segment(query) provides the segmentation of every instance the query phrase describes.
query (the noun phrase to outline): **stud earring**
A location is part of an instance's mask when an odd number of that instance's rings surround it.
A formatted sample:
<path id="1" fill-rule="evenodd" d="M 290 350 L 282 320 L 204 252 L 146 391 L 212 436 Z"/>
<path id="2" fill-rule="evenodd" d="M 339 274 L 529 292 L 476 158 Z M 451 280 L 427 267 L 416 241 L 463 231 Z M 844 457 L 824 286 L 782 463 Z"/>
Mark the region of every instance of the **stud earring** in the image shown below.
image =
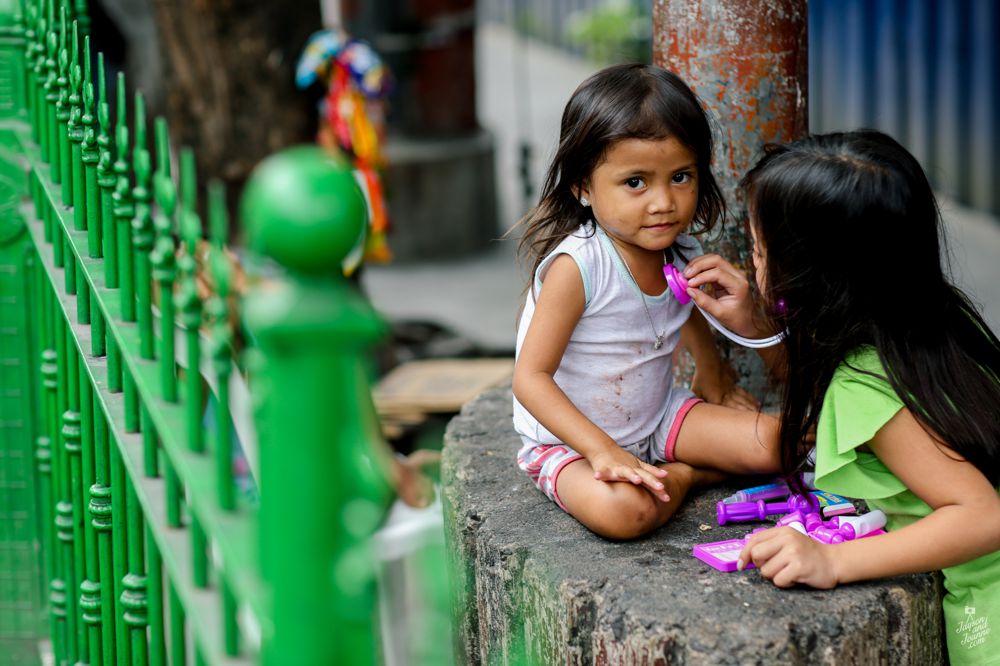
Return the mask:
<path id="1" fill-rule="evenodd" d="M 584 196 L 581 196 L 579 200 L 580 204 L 584 207 L 588 207 L 590 204 L 589 200 Z"/>

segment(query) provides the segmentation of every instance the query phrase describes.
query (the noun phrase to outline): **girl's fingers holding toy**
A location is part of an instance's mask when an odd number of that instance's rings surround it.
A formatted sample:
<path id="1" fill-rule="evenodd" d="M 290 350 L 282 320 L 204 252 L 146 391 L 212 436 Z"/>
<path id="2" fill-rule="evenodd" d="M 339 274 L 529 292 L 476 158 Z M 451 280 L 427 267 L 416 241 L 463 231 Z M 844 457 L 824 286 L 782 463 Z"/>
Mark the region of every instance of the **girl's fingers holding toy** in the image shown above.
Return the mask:
<path id="1" fill-rule="evenodd" d="M 786 573 L 792 568 L 788 558 L 780 551 L 764 563 L 757 567 L 761 575 L 765 578 L 772 581 L 775 586 L 787 588 L 793 585 L 794 581 L 789 582 L 790 576 Z"/>
<path id="2" fill-rule="evenodd" d="M 695 258 L 685 269 L 683 273 L 691 286 L 696 287 L 706 284 L 715 283 L 725 288 L 734 287 L 738 288 L 742 285 L 749 286 L 747 278 L 745 274 L 727 261 L 715 254 Z"/>
<path id="3" fill-rule="evenodd" d="M 740 296 L 725 294 L 710 295 L 698 289 L 689 287 L 686 292 L 703 312 L 707 313 L 738 334 L 753 337 L 757 335 L 756 327 L 753 323 L 753 305 L 749 291 Z"/>
<path id="4" fill-rule="evenodd" d="M 773 543 L 778 529 L 769 529 L 749 535 L 737 559 L 737 569 L 741 570 L 751 562 L 758 568 L 762 567 L 780 548 L 780 544 Z"/>
<path id="5" fill-rule="evenodd" d="M 708 253 L 696 257 L 691 260 L 684 269 L 683 274 L 686 278 L 690 279 L 702 272 L 713 268 L 726 267 L 733 267 L 730 263 L 716 253 Z"/>
<path id="6" fill-rule="evenodd" d="M 837 585 L 832 558 L 835 547 L 820 543 L 796 532 L 796 536 L 780 553 L 786 565 L 768 576 L 777 587 L 790 587 L 796 584 L 803 584 L 820 589 L 830 589 Z"/>
<path id="7" fill-rule="evenodd" d="M 760 532 L 750 536 L 737 561 L 737 569 L 743 569 L 747 563 L 752 561 L 764 577 L 770 579 L 777 587 L 789 587 L 799 583 L 822 589 L 828 589 L 836 586 L 837 582 L 832 561 L 833 547 L 818 542 L 788 527 L 781 527 Z"/>
<path id="8" fill-rule="evenodd" d="M 730 271 L 721 267 L 710 267 L 698 273 L 688 281 L 688 286 L 692 288 L 697 288 L 707 284 L 713 284 L 717 286 L 717 290 L 723 290 L 727 292 L 739 291 L 745 288 L 749 290 L 749 284 L 741 274 Z"/>

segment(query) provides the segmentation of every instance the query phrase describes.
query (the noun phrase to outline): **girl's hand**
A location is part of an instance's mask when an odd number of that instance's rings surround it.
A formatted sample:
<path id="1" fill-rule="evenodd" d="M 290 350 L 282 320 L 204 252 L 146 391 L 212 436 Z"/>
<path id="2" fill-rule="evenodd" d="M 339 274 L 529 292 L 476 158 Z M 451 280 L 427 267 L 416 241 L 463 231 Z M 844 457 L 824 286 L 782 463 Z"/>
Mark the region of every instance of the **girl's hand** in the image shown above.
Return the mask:
<path id="1" fill-rule="evenodd" d="M 718 372 L 701 372 L 696 368 L 692 379 L 691 390 L 699 397 L 710 403 L 747 411 L 757 411 L 761 405 L 754 396 L 736 384 L 734 371 L 726 364 L 722 364 Z"/>
<path id="2" fill-rule="evenodd" d="M 838 584 L 833 555 L 835 548 L 818 542 L 789 527 L 780 527 L 759 532 L 750 536 L 738 559 L 737 567 L 740 571 L 751 561 L 764 577 L 770 579 L 777 587 L 786 588 L 798 583 L 821 589 L 830 589 Z"/>
<path id="3" fill-rule="evenodd" d="M 642 485 L 661 501 L 668 502 L 670 498 L 665 491 L 665 485 L 659 480 L 667 476 L 667 471 L 641 461 L 631 454 L 617 446 L 611 446 L 606 450 L 590 457 L 589 461 L 594 471 L 594 479 L 610 482 L 630 482 L 636 485 Z"/>
<path id="4" fill-rule="evenodd" d="M 687 292 L 698 306 L 713 316 L 731 330 L 746 337 L 753 338 L 764 337 L 767 333 L 758 330 L 753 320 L 754 307 L 749 282 L 743 273 L 717 254 L 708 254 L 694 258 L 682 272 L 688 280 Z M 702 291 L 700 287 L 707 284 L 715 285 L 714 296 Z"/>
<path id="5" fill-rule="evenodd" d="M 746 411 L 757 411 L 760 407 L 759 401 L 751 394 L 740 386 L 733 384 L 729 389 L 724 392 L 721 399 L 717 404 L 736 409 Z"/>
<path id="6" fill-rule="evenodd" d="M 429 505 L 434 499 L 434 491 L 433 484 L 426 474 L 426 468 L 440 467 L 441 455 L 438 451 L 419 449 L 404 457 L 393 457 L 392 462 L 392 470 L 393 484 L 400 499 L 409 506 L 417 508 L 423 508 Z"/>

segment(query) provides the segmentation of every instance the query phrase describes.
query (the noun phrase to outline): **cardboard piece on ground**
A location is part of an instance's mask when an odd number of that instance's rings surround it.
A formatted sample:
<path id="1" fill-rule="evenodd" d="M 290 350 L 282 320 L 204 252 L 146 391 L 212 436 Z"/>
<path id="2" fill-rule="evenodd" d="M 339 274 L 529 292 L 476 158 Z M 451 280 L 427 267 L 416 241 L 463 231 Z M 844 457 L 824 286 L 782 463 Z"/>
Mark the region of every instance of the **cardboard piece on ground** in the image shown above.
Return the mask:
<path id="1" fill-rule="evenodd" d="M 397 413 L 411 414 L 415 412 L 434 413 L 447 413 L 458 412 L 463 405 L 484 390 L 497 385 L 508 379 L 512 374 L 514 362 L 512 358 L 488 358 L 484 359 L 426 359 L 405 363 L 390 371 L 374 388 L 373 395 L 378 413 L 388 416 Z"/>

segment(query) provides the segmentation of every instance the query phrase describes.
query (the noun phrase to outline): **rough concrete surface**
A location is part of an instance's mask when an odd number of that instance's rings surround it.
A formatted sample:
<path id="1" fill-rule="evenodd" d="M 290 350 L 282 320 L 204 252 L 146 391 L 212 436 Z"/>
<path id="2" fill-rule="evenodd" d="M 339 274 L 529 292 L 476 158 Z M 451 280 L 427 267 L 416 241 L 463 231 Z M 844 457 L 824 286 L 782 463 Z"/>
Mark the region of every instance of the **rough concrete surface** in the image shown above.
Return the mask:
<path id="1" fill-rule="evenodd" d="M 819 591 L 807 589 L 780 590 L 754 572 L 721 573 L 690 556 L 694 544 L 744 536 L 754 525 L 716 526 L 714 504 L 735 488 L 714 488 L 689 498 L 673 521 L 647 538 L 629 543 L 611 542 L 595 536 L 542 495 L 516 466 L 515 455 L 520 442 L 512 428 L 510 387 L 488 391 L 470 403 L 448 426 L 443 467 L 446 538 L 455 573 L 456 654 L 468 664 L 733 664 L 910 664 L 922 666 L 944 663 L 939 578 L 934 575 L 913 575 Z"/>

